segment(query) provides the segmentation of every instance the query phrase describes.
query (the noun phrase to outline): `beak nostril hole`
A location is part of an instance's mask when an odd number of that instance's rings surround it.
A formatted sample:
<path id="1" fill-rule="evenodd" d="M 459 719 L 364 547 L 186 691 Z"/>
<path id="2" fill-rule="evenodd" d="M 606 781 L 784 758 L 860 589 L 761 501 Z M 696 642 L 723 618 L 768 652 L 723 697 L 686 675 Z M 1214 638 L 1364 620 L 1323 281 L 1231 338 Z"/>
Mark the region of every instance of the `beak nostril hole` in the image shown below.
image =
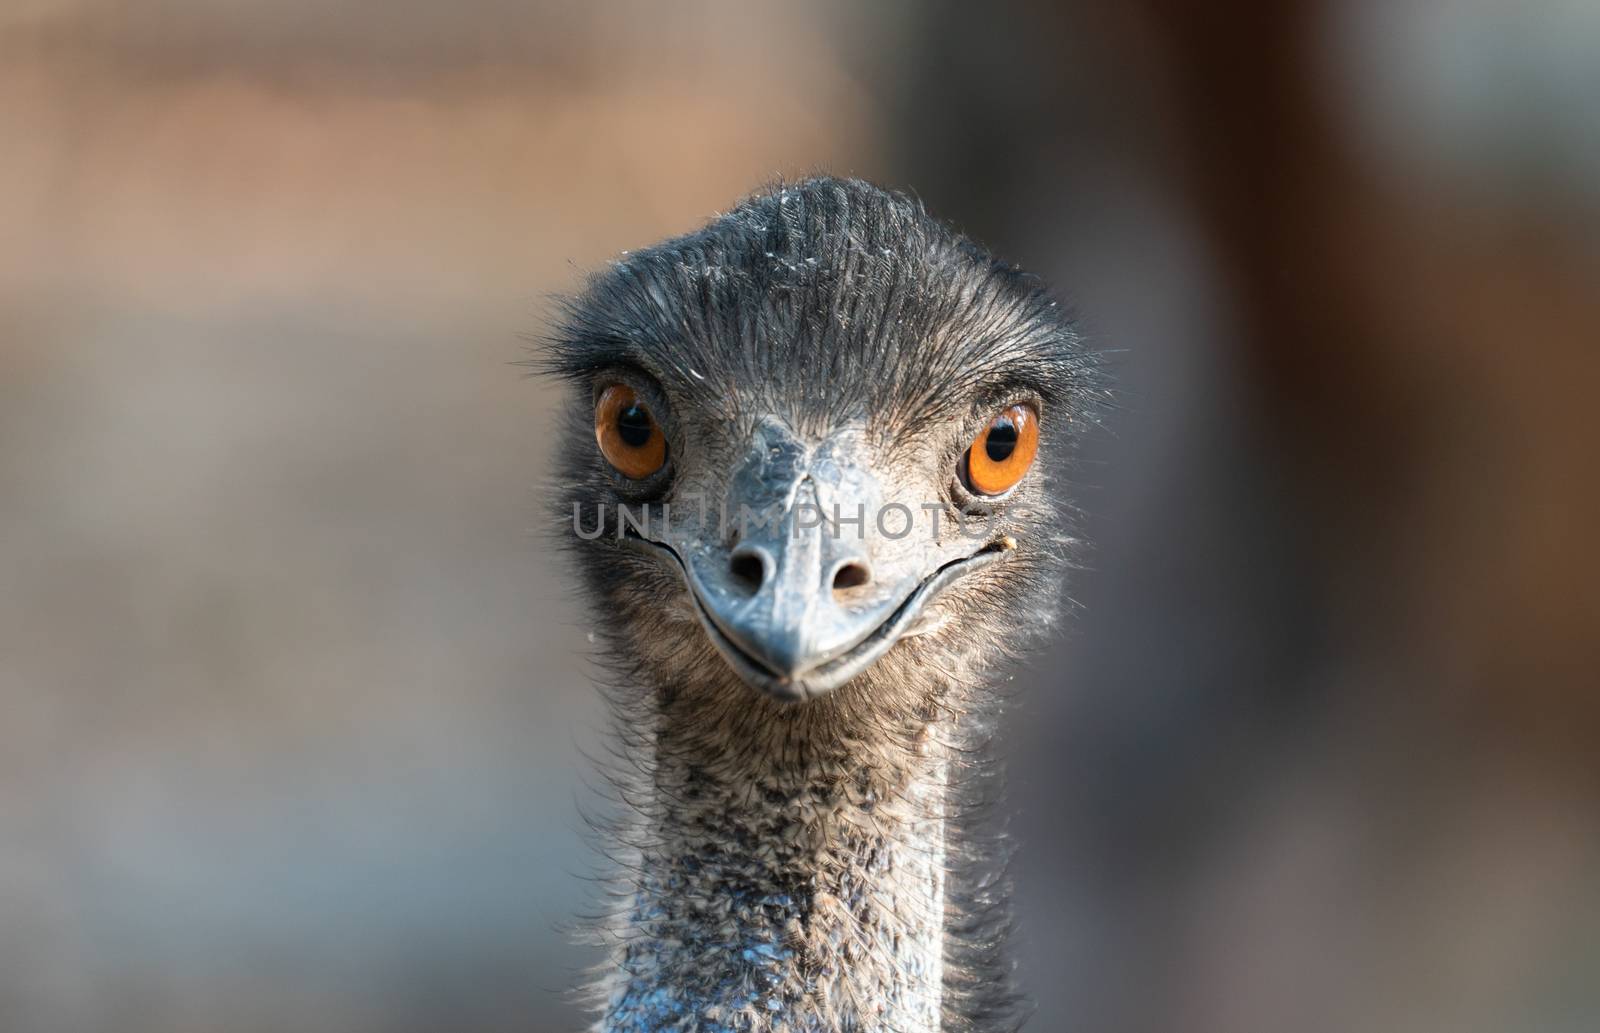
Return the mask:
<path id="1" fill-rule="evenodd" d="M 871 579 L 870 571 L 865 564 L 857 562 L 850 562 L 839 568 L 834 577 L 833 588 L 836 592 L 858 587 L 868 584 Z"/>
<path id="2" fill-rule="evenodd" d="M 735 582 L 748 591 L 753 593 L 760 589 L 765 577 L 765 568 L 761 556 L 752 552 L 739 552 L 730 559 L 730 573 Z"/>

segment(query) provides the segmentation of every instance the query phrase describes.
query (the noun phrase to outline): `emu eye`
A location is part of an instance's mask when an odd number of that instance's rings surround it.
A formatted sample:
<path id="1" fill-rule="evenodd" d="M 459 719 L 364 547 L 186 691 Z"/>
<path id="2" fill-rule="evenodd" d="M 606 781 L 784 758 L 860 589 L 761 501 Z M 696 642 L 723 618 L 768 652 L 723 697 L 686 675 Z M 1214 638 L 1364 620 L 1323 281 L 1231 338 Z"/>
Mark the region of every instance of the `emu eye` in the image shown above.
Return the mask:
<path id="1" fill-rule="evenodd" d="M 636 480 L 643 479 L 660 470 L 666 461 L 666 440 L 654 418 L 633 389 L 621 384 L 607 387 L 597 401 L 595 413 L 595 433 L 600 450 L 608 462 L 625 477 Z"/>
<path id="2" fill-rule="evenodd" d="M 964 481 L 969 489 L 978 494 L 990 496 L 1002 494 L 1017 484 L 1032 465 L 1038 446 L 1038 415 L 1031 406 L 1018 404 L 1007 408 L 995 416 L 973 442 L 968 451 L 963 464 Z"/>

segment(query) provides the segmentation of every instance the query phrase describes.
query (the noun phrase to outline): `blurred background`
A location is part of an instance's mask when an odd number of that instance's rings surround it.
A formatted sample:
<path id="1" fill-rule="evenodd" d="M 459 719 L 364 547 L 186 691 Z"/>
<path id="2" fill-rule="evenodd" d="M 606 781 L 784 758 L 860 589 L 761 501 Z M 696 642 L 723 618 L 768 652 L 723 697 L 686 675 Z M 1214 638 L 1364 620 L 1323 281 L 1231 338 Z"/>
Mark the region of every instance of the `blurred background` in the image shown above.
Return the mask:
<path id="1" fill-rule="evenodd" d="M 773 177 L 827 169 L 906 186 L 969 233 L 1053 282 L 1115 365 L 1121 404 L 1072 476 L 1091 549 L 1068 592 L 1077 610 L 1058 646 L 1023 673 L 1004 745 L 1013 779 L 1022 970 L 1042 1031 L 1581 1031 L 1600 1023 L 1600 8 L 1583 0 L 1067 3 L 1009 10 L 959 2 L 681 3 L 10 0 L 0 12 L 0 1029 L 22 1033 L 560 1031 L 583 1023 L 565 992 L 595 957 L 565 941 L 593 864 L 577 813 L 603 712 L 590 685 L 582 614 L 537 525 L 553 394 L 513 365 L 550 314 L 547 299 L 620 250 L 689 229 Z"/>

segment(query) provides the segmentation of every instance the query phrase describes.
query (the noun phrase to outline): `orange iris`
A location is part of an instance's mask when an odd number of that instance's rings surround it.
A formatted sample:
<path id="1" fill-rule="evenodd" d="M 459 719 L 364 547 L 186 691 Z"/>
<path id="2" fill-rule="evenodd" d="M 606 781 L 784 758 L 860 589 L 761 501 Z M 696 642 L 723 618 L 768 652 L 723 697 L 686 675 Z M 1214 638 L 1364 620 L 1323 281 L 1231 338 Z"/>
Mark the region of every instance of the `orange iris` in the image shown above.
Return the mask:
<path id="1" fill-rule="evenodd" d="M 1038 447 L 1038 416 L 1030 405 L 1012 405 L 995 416 L 973 442 L 968 451 L 966 466 L 968 484 L 974 492 L 984 495 L 999 495 L 1009 490 L 1021 480 L 1033 463 Z"/>
<path id="2" fill-rule="evenodd" d="M 605 388 L 597 402 L 595 412 L 595 433 L 600 450 L 608 462 L 624 476 L 636 480 L 645 478 L 661 469 L 666 459 L 666 440 L 656 420 L 631 387 L 618 384 Z"/>

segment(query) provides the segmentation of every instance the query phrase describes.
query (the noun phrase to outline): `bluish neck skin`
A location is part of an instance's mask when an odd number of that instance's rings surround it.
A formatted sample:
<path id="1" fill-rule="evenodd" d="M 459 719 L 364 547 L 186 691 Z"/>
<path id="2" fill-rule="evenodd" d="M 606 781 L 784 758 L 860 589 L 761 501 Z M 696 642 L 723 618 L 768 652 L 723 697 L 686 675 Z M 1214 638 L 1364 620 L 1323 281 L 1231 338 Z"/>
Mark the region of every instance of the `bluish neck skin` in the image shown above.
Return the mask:
<path id="1" fill-rule="evenodd" d="M 710 920 L 690 924 L 672 919 L 651 894 L 642 893 L 631 917 L 637 928 L 671 929 L 675 934 L 672 946 L 644 940 L 628 945 L 622 962 L 628 979 L 610 1003 L 602 1029 L 610 1033 L 655 1033 L 668 1029 L 692 1029 L 705 1033 L 729 1033 L 766 1028 L 764 1017 L 790 1016 L 793 1033 L 820 1033 L 829 1028 L 812 1022 L 792 1025 L 797 1003 L 792 992 L 799 974 L 795 951 L 783 945 L 782 927 L 801 918 L 801 909 L 791 895 L 783 893 L 729 895 L 731 907 L 746 914 L 762 916 L 762 920 L 742 922 L 730 928 Z M 686 972 L 695 974 L 692 981 L 681 978 Z"/>
<path id="2" fill-rule="evenodd" d="M 874 784 L 857 770 L 844 790 L 838 774 L 808 771 L 804 780 L 762 779 L 756 784 L 718 783 L 698 765 L 681 773 L 695 778 L 690 792 L 670 772 L 635 875 L 631 907 L 615 931 L 620 935 L 600 1033 L 656 1033 L 665 1029 L 704 1033 L 834 1033 L 845 1030 L 937 1033 L 941 1014 L 944 881 L 942 767 L 922 758 L 887 782 Z"/>

